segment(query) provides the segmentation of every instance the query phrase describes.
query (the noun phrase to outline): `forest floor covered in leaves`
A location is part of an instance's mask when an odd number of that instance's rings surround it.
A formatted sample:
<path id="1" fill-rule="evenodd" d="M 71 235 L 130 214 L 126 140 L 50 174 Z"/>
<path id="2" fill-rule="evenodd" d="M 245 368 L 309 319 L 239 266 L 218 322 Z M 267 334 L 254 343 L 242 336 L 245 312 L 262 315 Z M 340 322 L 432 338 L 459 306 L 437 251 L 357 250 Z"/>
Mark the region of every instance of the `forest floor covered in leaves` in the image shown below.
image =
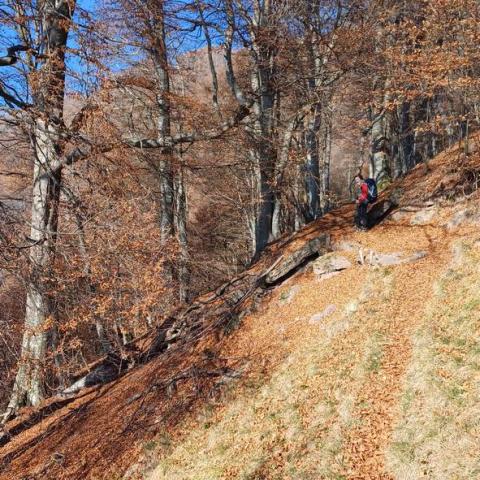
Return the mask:
<path id="1" fill-rule="evenodd" d="M 311 263 L 286 280 L 268 288 L 228 335 L 212 333 L 201 339 L 185 355 L 185 350 L 159 357 L 104 386 L 85 391 L 73 401 L 13 437 L 0 451 L 0 479 L 101 479 L 127 478 L 212 480 L 217 479 L 470 479 L 480 477 L 478 446 L 480 442 L 479 402 L 480 334 L 480 216 L 478 191 L 471 187 L 480 168 L 480 159 L 476 153 L 462 163 L 454 149 L 432 161 L 427 171 L 423 165 L 389 189 L 400 190 L 400 208 L 369 232 L 355 232 L 351 226 L 352 206 L 335 211 L 298 234 L 298 240 L 328 232 L 336 253 L 349 261 L 351 266 L 331 275 L 317 275 Z M 373 251 L 376 255 L 398 253 L 414 260 L 388 265 L 368 264 Z"/>
<path id="2" fill-rule="evenodd" d="M 244 328 L 224 355 L 243 355 L 250 359 L 249 374 L 240 387 L 228 392 L 221 406 L 209 405 L 183 426 L 181 442 L 158 450 L 159 464 L 148 479 L 358 479 L 477 478 L 480 474 L 478 409 L 480 353 L 478 338 L 480 323 L 480 275 L 477 268 L 480 257 L 480 242 L 473 243 L 471 237 L 446 236 L 441 227 L 427 226 L 412 229 L 390 225 L 353 239 L 369 246 L 373 244 L 390 251 L 424 248 L 429 254 L 417 262 L 391 267 L 356 266 L 331 278 L 319 281 L 311 272 L 280 288 L 260 313 L 246 319 Z M 318 312 L 333 312 L 320 321 L 314 321 Z"/>

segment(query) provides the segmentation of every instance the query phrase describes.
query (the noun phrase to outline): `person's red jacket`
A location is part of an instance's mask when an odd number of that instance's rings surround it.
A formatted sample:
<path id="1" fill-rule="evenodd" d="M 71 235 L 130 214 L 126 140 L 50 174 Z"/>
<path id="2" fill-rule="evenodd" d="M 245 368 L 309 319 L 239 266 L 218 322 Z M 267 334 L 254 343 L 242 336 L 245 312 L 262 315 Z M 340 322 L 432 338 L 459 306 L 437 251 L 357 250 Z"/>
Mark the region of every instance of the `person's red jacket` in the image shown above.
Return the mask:
<path id="1" fill-rule="evenodd" d="M 358 202 L 361 203 L 368 201 L 368 186 L 366 182 L 363 182 L 361 185 L 361 192 L 358 198 Z"/>

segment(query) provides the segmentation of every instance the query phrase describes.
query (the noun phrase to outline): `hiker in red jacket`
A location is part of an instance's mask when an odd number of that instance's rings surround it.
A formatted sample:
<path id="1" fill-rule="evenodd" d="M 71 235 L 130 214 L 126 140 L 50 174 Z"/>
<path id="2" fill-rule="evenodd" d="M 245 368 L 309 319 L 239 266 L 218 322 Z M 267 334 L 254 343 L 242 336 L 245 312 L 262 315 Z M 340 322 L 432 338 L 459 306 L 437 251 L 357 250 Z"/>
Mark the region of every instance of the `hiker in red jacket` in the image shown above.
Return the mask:
<path id="1" fill-rule="evenodd" d="M 375 203 L 377 199 L 377 188 L 375 180 L 369 178 L 365 180 L 360 173 L 355 179 L 355 185 L 360 192 L 356 201 L 357 207 L 355 222 L 357 228 L 363 231 L 367 231 L 367 212 L 369 203 Z"/>

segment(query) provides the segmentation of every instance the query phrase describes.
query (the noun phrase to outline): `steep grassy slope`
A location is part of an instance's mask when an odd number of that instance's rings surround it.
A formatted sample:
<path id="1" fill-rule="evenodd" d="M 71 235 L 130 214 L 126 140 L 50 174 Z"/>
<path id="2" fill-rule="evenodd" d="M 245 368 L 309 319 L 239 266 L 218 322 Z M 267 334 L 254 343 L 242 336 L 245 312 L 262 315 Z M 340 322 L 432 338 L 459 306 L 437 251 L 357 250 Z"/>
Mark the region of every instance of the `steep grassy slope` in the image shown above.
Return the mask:
<path id="1" fill-rule="evenodd" d="M 264 258 L 243 275 L 248 279 L 286 255 L 297 252 L 309 241 L 328 234 L 339 254 L 349 260 L 352 266 L 332 276 L 318 277 L 309 266 L 282 282 L 261 286 L 255 311 L 247 310 L 218 328 L 214 312 L 226 312 L 215 303 L 220 291 L 228 291 L 228 301 L 236 299 L 236 282 L 196 301 L 189 312 L 212 308 L 213 316 L 191 343 L 170 350 L 133 369 L 115 382 L 85 391 L 68 403 L 56 405 L 54 413 L 43 418 L 32 412 L 24 417 L 37 420 L 15 431 L 22 421 L 7 426 L 15 433 L 0 450 L 0 479 L 59 479 L 259 479 L 470 479 L 478 477 L 478 456 L 474 447 L 480 443 L 478 417 L 479 379 L 479 320 L 478 273 L 475 267 L 480 257 L 480 217 L 478 192 L 472 192 L 480 166 L 480 155 L 459 163 L 455 149 L 438 157 L 427 169 L 422 165 L 389 190 L 400 199 L 400 207 L 384 222 L 367 233 L 356 233 L 351 226 L 353 207 L 348 205 L 271 246 Z M 378 254 L 400 252 L 411 261 L 391 266 L 370 266 L 370 249 Z M 367 263 L 357 263 L 360 250 Z"/>
<path id="2" fill-rule="evenodd" d="M 471 236 L 455 243 L 452 263 L 435 284 L 434 295 L 428 305 L 425 315 L 415 331 L 412 340 L 413 350 L 399 400 L 400 410 L 395 422 L 394 429 L 387 451 L 388 464 L 396 478 L 480 478 L 480 288 L 480 237 Z"/>
<path id="3" fill-rule="evenodd" d="M 211 403 L 182 426 L 175 442 L 160 446 L 151 445 L 150 464 L 155 467 L 143 475 L 150 480 L 282 479 L 469 479 L 480 478 L 480 401 L 480 210 L 478 194 L 459 201 L 460 174 L 441 157 L 428 176 L 416 170 L 406 183 L 411 188 L 404 193 L 411 206 L 426 198 L 424 187 L 428 185 L 431 196 L 442 196 L 444 200 L 425 209 L 408 207 L 398 212 L 392 220 L 366 234 L 346 234 L 343 244 L 358 245 L 380 252 L 426 252 L 427 256 L 419 261 L 395 266 L 355 266 L 327 279 L 319 279 L 311 272 L 295 278 L 273 292 L 261 311 L 245 320 L 242 327 L 223 355 L 243 355 L 250 360 L 248 373 L 238 387 L 232 387 L 219 404 Z M 342 253 L 352 260 L 352 253 Z"/>
<path id="4" fill-rule="evenodd" d="M 244 327 L 225 355 L 242 354 L 251 359 L 249 375 L 241 387 L 230 392 L 221 407 L 208 406 L 200 415 L 185 426 L 182 440 L 175 446 L 158 452 L 159 464 L 149 479 L 293 479 L 390 478 L 383 454 L 392 441 L 392 432 L 397 416 L 397 403 L 402 394 L 402 379 L 411 358 L 411 338 L 427 313 L 436 282 L 446 270 L 450 260 L 449 239 L 445 237 L 443 229 L 431 226 L 413 230 L 394 226 L 379 228 L 373 232 L 352 239 L 366 245 L 383 246 L 382 251 L 425 249 L 429 253 L 423 260 L 398 266 L 376 267 L 358 265 L 331 278 L 319 280 L 311 273 L 276 292 L 264 311 L 246 320 Z M 333 312 L 317 323 L 314 314 L 328 311 Z"/>

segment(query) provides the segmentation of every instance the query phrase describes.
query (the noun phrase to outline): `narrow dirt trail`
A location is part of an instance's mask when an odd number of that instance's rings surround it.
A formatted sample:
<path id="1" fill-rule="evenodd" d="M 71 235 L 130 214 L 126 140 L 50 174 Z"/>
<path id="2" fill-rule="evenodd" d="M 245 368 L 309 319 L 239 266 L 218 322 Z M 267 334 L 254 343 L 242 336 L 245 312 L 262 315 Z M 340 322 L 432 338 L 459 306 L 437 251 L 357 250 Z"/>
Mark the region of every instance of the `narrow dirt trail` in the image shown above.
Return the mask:
<path id="1" fill-rule="evenodd" d="M 347 467 L 344 474 L 349 480 L 393 480 L 393 476 L 385 469 L 384 450 L 390 442 L 394 421 L 397 415 L 398 401 L 404 375 L 411 359 L 412 347 L 410 338 L 424 316 L 428 300 L 431 296 L 434 283 L 444 269 L 450 258 L 447 243 L 444 237 L 442 242 L 432 244 L 428 256 L 420 262 L 394 267 L 394 289 L 390 300 L 379 305 L 371 314 L 378 317 L 378 332 L 381 337 L 382 350 L 357 396 L 352 416 L 353 420 L 352 427 L 344 429 L 344 453 Z"/>

